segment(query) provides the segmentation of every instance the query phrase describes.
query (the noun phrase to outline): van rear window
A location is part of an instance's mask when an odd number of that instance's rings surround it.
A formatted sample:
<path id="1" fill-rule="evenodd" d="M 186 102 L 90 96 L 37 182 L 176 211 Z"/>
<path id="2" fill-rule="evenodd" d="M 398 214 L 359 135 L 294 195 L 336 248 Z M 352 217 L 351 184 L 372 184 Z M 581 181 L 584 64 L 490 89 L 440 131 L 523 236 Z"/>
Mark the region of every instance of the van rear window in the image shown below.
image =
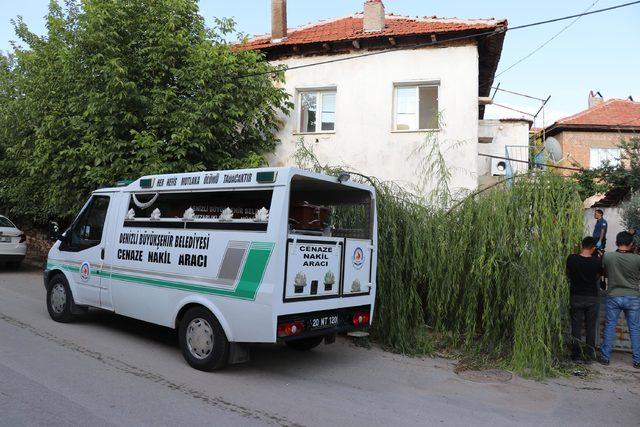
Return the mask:
<path id="1" fill-rule="evenodd" d="M 124 223 L 125 227 L 180 228 L 259 231 L 266 231 L 268 223 L 268 213 L 271 206 L 272 190 L 237 190 L 233 191 L 197 192 L 163 193 L 131 193 L 129 207 Z"/>

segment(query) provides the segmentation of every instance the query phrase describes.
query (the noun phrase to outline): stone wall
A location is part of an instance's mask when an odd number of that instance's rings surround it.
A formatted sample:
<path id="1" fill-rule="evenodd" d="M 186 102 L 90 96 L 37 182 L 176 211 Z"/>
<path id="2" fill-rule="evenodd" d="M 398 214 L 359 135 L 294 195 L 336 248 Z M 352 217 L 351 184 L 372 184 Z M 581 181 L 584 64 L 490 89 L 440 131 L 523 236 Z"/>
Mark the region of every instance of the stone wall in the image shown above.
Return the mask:
<path id="1" fill-rule="evenodd" d="M 621 313 L 617 323 L 615 337 L 613 344 L 613 348 L 616 350 L 627 351 L 631 351 L 630 339 L 626 319 L 624 313 Z M 599 312 L 598 331 L 596 342 L 598 349 L 603 342 L 604 334 L 606 298 L 602 297 L 600 303 Z"/>
<path id="2" fill-rule="evenodd" d="M 20 229 L 24 232 L 27 237 L 27 263 L 42 266 L 46 263 L 48 253 L 53 243 L 48 238 L 48 231 L 45 227 L 24 226 L 20 226 Z"/>

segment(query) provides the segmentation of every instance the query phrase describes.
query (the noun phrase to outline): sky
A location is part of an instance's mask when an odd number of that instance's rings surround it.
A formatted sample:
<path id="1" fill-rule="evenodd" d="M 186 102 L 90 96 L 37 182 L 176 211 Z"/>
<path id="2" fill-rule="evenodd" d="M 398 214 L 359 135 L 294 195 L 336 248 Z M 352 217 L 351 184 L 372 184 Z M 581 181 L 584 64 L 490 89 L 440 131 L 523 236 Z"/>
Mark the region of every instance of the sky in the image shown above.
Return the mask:
<path id="1" fill-rule="evenodd" d="M 633 97 L 636 101 L 640 100 L 640 4 L 630 7 L 583 17 L 538 52 L 496 79 L 502 88 L 541 98 L 551 97 L 544 110 L 545 123 L 538 118 L 536 125 L 549 125 L 556 119 L 586 109 L 589 90 L 600 91 L 605 99 Z M 386 12 L 400 15 L 469 18 L 506 18 L 512 26 L 579 13 L 590 7 L 594 10 L 629 1 L 625 0 L 538 0 L 534 1 L 494 0 L 384 0 Z M 211 24 L 214 17 L 229 17 L 234 19 L 240 32 L 251 35 L 268 33 L 270 29 L 270 0 L 200 0 L 200 10 L 207 23 Z M 45 34 L 44 18 L 49 0 L 0 0 L 0 50 L 7 51 L 11 49 L 10 41 L 16 39 L 10 20 L 21 15 L 31 30 L 39 34 Z M 325 19 L 349 15 L 363 10 L 363 0 L 324 0 L 319 2 L 306 0 L 288 0 L 288 24 L 289 28 Z M 500 72 L 541 45 L 565 27 L 570 20 L 507 33 L 498 70 Z M 537 111 L 541 104 L 537 101 L 500 92 L 496 95 L 495 102 L 528 112 Z M 486 117 L 521 117 L 519 113 L 493 106 L 489 106 Z"/>

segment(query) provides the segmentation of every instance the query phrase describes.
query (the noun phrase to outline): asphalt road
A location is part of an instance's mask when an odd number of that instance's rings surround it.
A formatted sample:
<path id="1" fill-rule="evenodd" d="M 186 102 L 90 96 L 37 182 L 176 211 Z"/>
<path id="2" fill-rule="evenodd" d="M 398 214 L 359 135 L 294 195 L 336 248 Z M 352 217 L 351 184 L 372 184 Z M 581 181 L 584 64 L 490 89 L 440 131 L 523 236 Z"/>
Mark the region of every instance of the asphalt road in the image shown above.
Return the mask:
<path id="1" fill-rule="evenodd" d="M 471 381 L 455 374 L 452 360 L 404 357 L 379 350 L 354 347 L 346 338 L 307 353 L 300 353 L 281 346 L 258 346 L 252 349 L 252 362 L 231 366 L 222 372 L 204 373 L 192 369 L 182 360 L 174 331 L 94 310 L 73 324 L 57 324 L 48 317 L 44 302 L 45 295 L 40 272 L 34 270 L 13 272 L 0 270 L 0 425 L 12 426 L 193 425 L 235 426 L 272 425 L 336 426 L 459 425 L 640 425 L 640 373 L 628 369 L 628 356 L 620 357 L 616 365 L 586 379 L 575 378 L 557 379 L 542 383 L 515 377 L 505 383 L 488 377 L 481 382 Z"/>

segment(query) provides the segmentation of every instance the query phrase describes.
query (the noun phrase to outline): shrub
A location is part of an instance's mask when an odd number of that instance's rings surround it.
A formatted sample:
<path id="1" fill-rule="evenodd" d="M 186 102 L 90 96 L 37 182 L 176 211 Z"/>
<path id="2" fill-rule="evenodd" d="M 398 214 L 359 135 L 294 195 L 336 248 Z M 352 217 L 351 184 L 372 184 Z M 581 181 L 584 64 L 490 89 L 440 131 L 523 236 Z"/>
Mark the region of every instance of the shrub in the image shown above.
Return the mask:
<path id="1" fill-rule="evenodd" d="M 627 230 L 636 229 L 636 230 L 640 229 L 640 192 L 635 192 L 637 193 L 632 194 L 628 201 L 621 204 L 621 213 L 622 223 Z M 640 243 L 640 236 L 636 233 L 635 238 L 637 243 Z"/>
<path id="2" fill-rule="evenodd" d="M 486 191 L 466 197 L 450 208 L 453 203 L 444 182 L 437 185 L 442 191 L 425 198 L 417 196 L 392 183 L 360 176 L 376 187 L 378 222 L 378 260 L 376 304 L 373 331 L 379 342 L 393 351 L 410 354 L 420 354 L 431 349 L 434 344 L 424 332 L 427 324 L 438 337 L 446 337 L 446 345 L 461 349 L 465 355 L 482 355 L 483 359 L 503 359 L 508 367 L 522 374 L 541 377 L 555 373 L 565 355 L 569 289 L 565 272 L 565 258 L 577 247 L 584 231 L 582 203 L 575 183 L 550 172 L 539 171 L 498 185 Z M 298 159 L 311 158 L 306 164 L 336 175 L 342 168 L 322 167 L 302 141 Z"/>

